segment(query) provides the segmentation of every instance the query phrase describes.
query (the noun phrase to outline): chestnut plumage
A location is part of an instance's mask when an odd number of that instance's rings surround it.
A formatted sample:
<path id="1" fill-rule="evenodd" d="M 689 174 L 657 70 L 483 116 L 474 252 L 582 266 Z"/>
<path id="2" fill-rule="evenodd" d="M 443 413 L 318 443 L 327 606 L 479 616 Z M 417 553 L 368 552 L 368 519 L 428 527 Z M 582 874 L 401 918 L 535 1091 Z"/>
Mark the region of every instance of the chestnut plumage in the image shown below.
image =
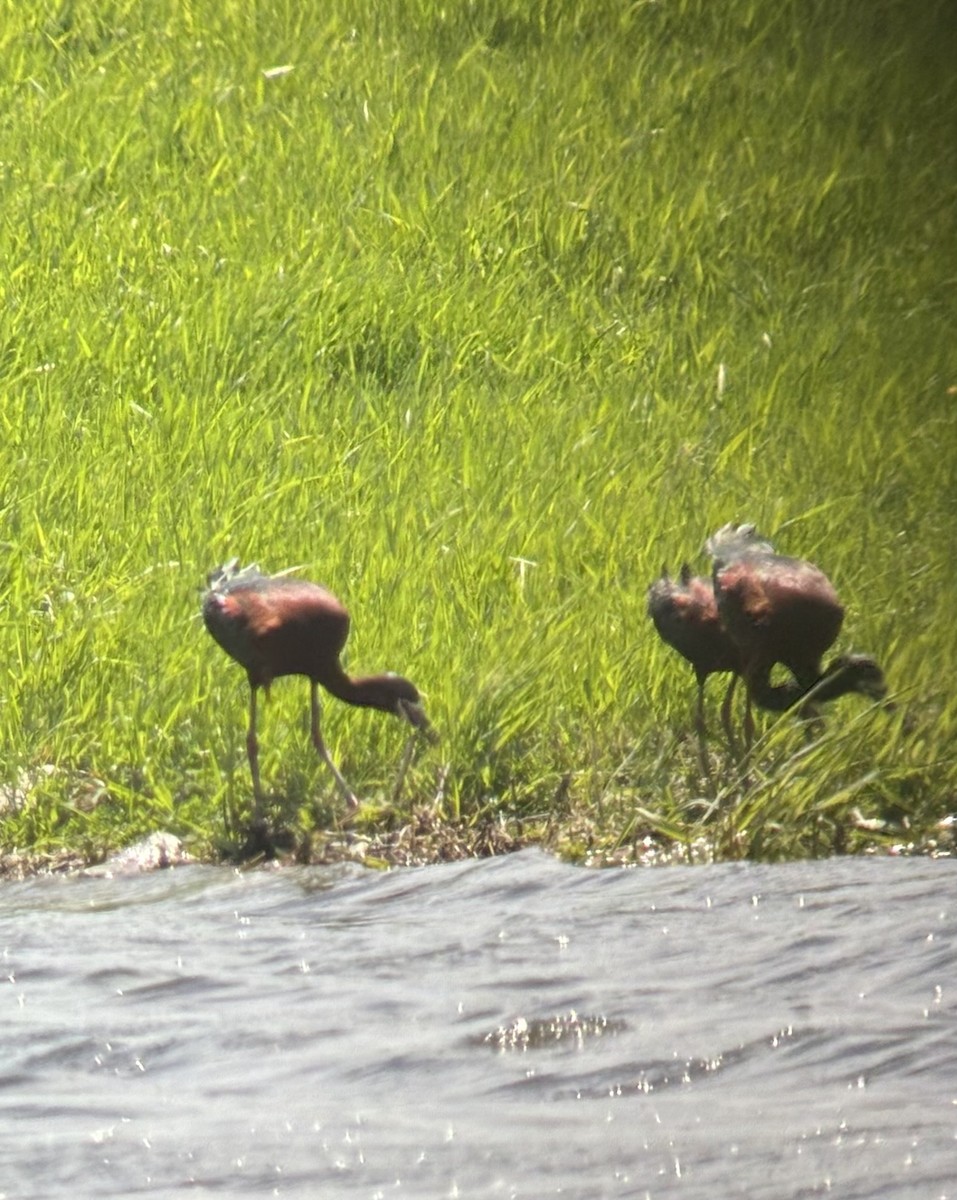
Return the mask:
<path id="1" fill-rule="evenodd" d="M 692 667 L 697 683 L 697 701 L 695 711 L 695 726 L 700 739 L 705 737 L 704 694 L 707 676 L 717 673 L 732 673 L 721 708 L 722 724 L 730 744 L 734 745 L 731 717 L 731 705 L 737 679 L 741 672 L 741 657 L 737 647 L 729 636 L 720 619 L 712 580 L 693 575 L 688 565 L 684 564 L 676 581 L 665 568 L 661 577 L 652 584 L 648 592 L 648 612 L 662 640 L 679 652 Z"/>
<path id="2" fill-rule="evenodd" d="M 845 613 L 833 585 L 821 569 L 810 562 L 777 554 L 770 543 L 758 535 L 752 525 L 726 525 L 709 538 L 706 548 L 713 560 L 713 585 L 721 623 L 740 654 L 740 670 L 753 703 L 768 710 L 783 711 L 799 703 L 828 701 L 854 691 L 873 699 L 884 698 L 887 689 L 883 672 L 874 659 L 864 655 L 840 655 L 823 668 L 822 658 L 838 638 Z M 794 678 L 774 685 L 770 680 L 774 665 L 783 664 Z"/>
<path id="3" fill-rule="evenodd" d="M 246 670 L 250 688 L 250 710 L 247 749 L 257 806 L 263 797 L 258 764 L 257 715 L 257 689 L 268 689 L 273 680 L 288 675 L 305 675 L 311 682 L 311 733 L 314 746 L 332 772 L 339 789 L 350 808 L 359 804 L 331 757 L 321 737 L 318 686 L 352 705 L 375 708 L 402 717 L 418 730 L 430 731 L 418 690 L 409 680 L 391 673 L 352 678 L 343 669 L 339 658 L 349 633 L 349 612 L 331 592 L 319 585 L 285 575 L 265 576 L 255 564 L 241 569 L 235 559 L 210 573 L 203 605 L 205 627 L 224 650 Z"/>

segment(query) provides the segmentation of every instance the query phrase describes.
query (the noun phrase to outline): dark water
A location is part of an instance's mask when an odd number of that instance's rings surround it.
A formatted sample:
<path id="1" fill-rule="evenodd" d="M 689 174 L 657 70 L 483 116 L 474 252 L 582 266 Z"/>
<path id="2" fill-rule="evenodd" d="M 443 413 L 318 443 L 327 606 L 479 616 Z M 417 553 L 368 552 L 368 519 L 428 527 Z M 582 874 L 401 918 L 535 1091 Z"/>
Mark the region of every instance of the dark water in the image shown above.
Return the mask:
<path id="1" fill-rule="evenodd" d="M 44 879 L 0 886 L 0 1198 L 110 1196 L 561 1197 L 957 1197 L 957 862 L 910 859 L 844 860 L 774 867 L 741 865 L 604 872 L 577 869 L 528 851 L 511 857 L 384 874 L 355 870 L 296 869 L 245 874 L 198 866 L 120 879 Z"/>

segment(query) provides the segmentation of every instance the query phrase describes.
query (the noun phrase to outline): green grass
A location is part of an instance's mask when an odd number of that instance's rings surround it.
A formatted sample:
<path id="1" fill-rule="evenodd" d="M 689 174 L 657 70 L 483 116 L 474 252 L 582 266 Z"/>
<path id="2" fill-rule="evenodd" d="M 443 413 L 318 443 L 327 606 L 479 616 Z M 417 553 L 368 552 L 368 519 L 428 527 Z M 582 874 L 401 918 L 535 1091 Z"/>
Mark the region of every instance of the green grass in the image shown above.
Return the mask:
<path id="1" fill-rule="evenodd" d="M 957 454 L 957 43 L 946 2 L 798 0 L 572 0 L 294 4 L 283 0 L 78 0 L 26 5 L 0 0 L 0 652 L 0 773 L 24 797 L 0 821 L 3 851 L 98 853 L 162 825 L 206 850 L 235 835 L 251 800 L 244 746 L 246 679 L 205 633 L 197 616 L 206 570 L 234 555 L 326 582 L 351 608 L 350 670 L 398 669 L 422 687 L 442 742 L 419 753 L 399 812 L 387 802 L 403 736 L 399 723 L 329 701 L 323 728 L 374 832 L 428 805 L 465 828 L 507 822 L 574 855 L 618 851 L 649 833 L 685 843 L 706 834 L 723 854 L 774 858 L 861 846 L 851 813 L 888 820 L 895 841 L 925 838 L 956 802 Z M 842 644 L 879 657 L 899 705 L 894 715 L 845 699 L 811 747 L 789 717 L 765 720 L 756 759 L 743 774 L 714 741 L 715 780 L 700 779 L 692 730 L 693 675 L 657 638 L 645 614 L 645 590 L 664 562 L 707 568 L 700 548 L 708 532 L 729 519 L 754 520 L 783 550 L 820 563 L 848 607 Z M 282 822 L 327 825 L 339 804 L 308 743 L 306 683 L 282 680 L 262 715 L 263 772 Z"/>

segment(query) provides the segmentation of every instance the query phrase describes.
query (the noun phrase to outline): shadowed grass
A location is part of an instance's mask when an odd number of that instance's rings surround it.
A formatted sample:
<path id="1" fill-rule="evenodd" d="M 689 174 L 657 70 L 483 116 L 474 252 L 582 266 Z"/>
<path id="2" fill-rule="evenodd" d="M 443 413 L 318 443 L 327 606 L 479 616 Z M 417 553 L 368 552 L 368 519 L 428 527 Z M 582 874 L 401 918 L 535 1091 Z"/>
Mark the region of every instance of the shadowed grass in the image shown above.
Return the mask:
<path id="1" fill-rule="evenodd" d="M 295 563 L 339 594 L 353 613 L 348 669 L 401 671 L 422 687 L 442 742 L 418 753 L 397 811 L 388 800 L 404 734 L 398 723 L 330 701 L 323 717 L 329 748 L 366 804 L 358 827 L 371 832 L 422 812 L 473 831 L 503 824 L 581 856 L 613 854 L 648 835 L 764 859 L 858 847 L 869 840 L 921 841 L 952 808 L 957 787 L 953 541 L 957 520 L 957 356 L 953 336 L 957 279 L 957 47 L 945 4 L 777 2 L 622 4 L 555 0 L 345 5 L 77 2 L 0 8 L 0 250 L 0 599 L 3 850 L 100 852 L 162 824 L 207 849 L 239 834 L 251 796 L 244 746 L 246 680 L 207 637 L 196 614 L 207 569 L 236 554 L 274 571 Z M 698 777 L 690 670 L 653 635 L 644 591 L 663 563 L 701 568 L 704 537 L 729 519 L 753 519 L 786 551 L 821 563 L 848 608 L 841 645 L 876 655 L 900 706 L 893 717 L 854 698 L 836 704 L 810 746 L 789 716 L 772 721 L 745 773 L 713 739 L 714 781 Z M 336 821 L 332 784 L 309 746 L 307 686 L 280 680 L 262 717 L 262 771 L 278 819 L 310 831 Z M 711 681 L 709 712 L 716 727 L 719 681 Z"/>

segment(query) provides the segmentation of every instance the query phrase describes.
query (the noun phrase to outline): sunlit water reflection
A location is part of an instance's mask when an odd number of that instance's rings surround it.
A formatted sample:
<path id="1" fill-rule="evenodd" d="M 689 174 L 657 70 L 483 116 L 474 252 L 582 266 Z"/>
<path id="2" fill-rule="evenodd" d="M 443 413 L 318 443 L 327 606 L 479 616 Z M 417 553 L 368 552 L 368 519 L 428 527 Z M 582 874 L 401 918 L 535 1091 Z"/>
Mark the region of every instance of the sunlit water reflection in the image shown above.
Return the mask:
<path id="1" fill-rule="evenodd" d="M 379 874 L 356 868 L 250 872 L 194 866 L 125 879 L 49 878 L 0 885 L 0 1197 L 243 1195 L 378 1197 L 768 1197 L 957 1197 L 957 913 L 954 861 L 853 859 L 770 867 L 743 865 L 620 871 L 587 871 L 528 851 L 504 858 Z"/>

